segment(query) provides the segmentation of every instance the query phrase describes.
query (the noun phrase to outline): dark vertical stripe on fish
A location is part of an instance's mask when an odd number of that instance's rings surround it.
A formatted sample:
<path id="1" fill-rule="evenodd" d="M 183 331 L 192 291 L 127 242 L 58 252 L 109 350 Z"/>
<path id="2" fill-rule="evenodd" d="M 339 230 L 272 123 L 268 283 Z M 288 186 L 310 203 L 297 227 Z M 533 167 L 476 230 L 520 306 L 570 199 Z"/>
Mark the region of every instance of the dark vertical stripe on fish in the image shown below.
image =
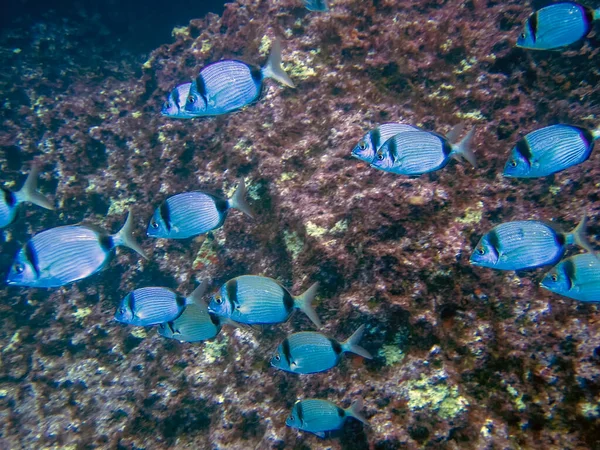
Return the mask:
<path id="1" fill-rule="evenodd" d="M 227 296 L 232 308 L 232 312 L 234 310 L 237 303 L 238 303 L 237 294 L 237 282 L 234 278 L 226 283 L 226 288 Z"/>
<path id="2" fill-rule="evenodd" d="M 211 313 L 209 313 L 209 317 L 211 321 L 215 326 L 220 327 L 221 325 L 219 316 L 215 314 Z"/>
<path id="3" fill-rule="evenodd" d="M 206 106 L 208 104 L 206 95 L 207 93 L 206 86 L 203 78 L 201 74 L 196 78 L 195 82 L 196 86 L 196 90 L 202 98 Z"/>
<path id="4" fill-rule="evenodd" d="M 286 289 L 282 287 L 283 295 L 283 300 L 284 306 L 287 312 L 291 312 L 294 308 L 295 303 L 294 298 L 287 289 Z"/>
<path id="5" fill-rule="evenodd" d="M 564 262 L 564 269 L 565 273 L 568 283 L 568 289 L 570 290 L 573 286 L 573 280 L 575 279 L 576 275 L 575 267 L 571 259 L 566 259 Z"/>
<path id="6" fill-rule="evenodd" d="M 338 406 L 336 406 L 337 411 L 338 415 L 340 418 L 344 418 L 346 415 L 346 411 Z"/>
<path id="7" fill-rule="evenodd" d="M 32 242 L 30 239 L 25 246 L 25 254 L 26 258 L 29 262 L 33 268 L 36 274 L 36 277 L 39 278 L 40 276 L 39 262 L 37 256 L 35 249 L 34 250 Z"/>
<path id="8" fill-rule="evenodd" d="M 134 292 L 132 292 L 128 297 L 128 303 L 127 305 L 132 314 L 133 317 L 136 317 L 135 310 L 135 303 Z"/>
<path id="9" fill-rule="evenodd" d="M 289 341 L 287 338 L 282 342 L 282 348 L 283 356 L 285 359 L 289 368 L 291 365 L 291 351 Z"/>
<path id="10" fill-rule="evenodd" d="M 389 149 L 390 156 L 392 160 L 393 163 L 395 164 L 397 157 L 397 146 L 396 142 L 394 138 L 392 138 L 390 142 Z"/>
<path id="11" fill-rule="evenodd" d="M 523 139 L 519 140 L 516 145 L 516 151 L 526 160 L 529 165 L 531 165 L 531 161 L 533 156 L 528 142 L 527 139 L 523 138 Z"/>
<path id="12" fill-rule="evenodd" d="M 584 17 L 586 24 L 586 30 L 585 35 L 586 35 L 591 31 L 592 25 L 595 19 L 595 17 L 594 10 L 591 8 L 583 6 L 582 8 L 584 12 Z"/>
<path id="13" fill-rule="evenodd" d="M 3 192 L 4 196 L 5 203 L 10 207 L 14 207 L 17 201 L 15 196 L 14 193 L 4 188 L 1 188 Z"/>
<path id="14" fill-rule="evenodd" d="M 180 101 L 179 93 L 178 89 L 173 89 L 171 96 L 174 103 L 177 106 L 178 110 L 180 105 L 179 101 Z"/>
<path id="15" fill-rule="evenodd" d="M 442 150 L 445 157 L 448 157 L 452 151 L 453 150 L 452 145 L 448 140 L 444 138 L 440 138 L 440 139 L 442 146 Z"/>
<path id="16" fill-rule="evenodd" d="M 257 83 L 261 83 L 262 81 L 263 76 L 260 67 L 254 66 L 249 66 L 250 72 L 253 80 Z"/>
<path id="17" fill-rule="evenodd" d="M 341 345 L 337 341 L 333 339 L 329 339 L 330 342 L 332 346 L 332 348 L 336 354 L 336 355 L 340 355 L 342 352 L 343 351 Z"/>
<path id="18" fill-rule="evenodd" d="M 301 402 L 300 402 L 296 404 L 296 410 L 298 418 L 300 422 L 300 423 L 304 423 L 303 417 L 304 419 L 304 414 L 302 404 Z"/>
<path id="19" fill-rule="evenodd" d="M 559 246 L 562 247 L 565 245 L 566 241 L 566 235 L 563 233 L 555 233 L 556 237 L 556 241 Z"/>
<path id="20" fill-rule="evenodd" d="M 169 206 L 167 201 L 166 201 L 161 204 L 160 209 L 160 215 L 166 227 L 167 231 L 171 231 L 170 212 Z"/>
<path id="21" fill-rule="evenodd" d="M 580 127 L 572 127 L 579 131 L 581 135 L 581 137 L 585 145 L 588 149 L 590 148 L 594 141 L 594 137 L 591 131 Z"/>
<path id="22" fill-rule="evenodd" d="M 491 230 L 488 234 L 488 239 L 490 244 L 492 248 L 495 252 L 497 257 L 499 257 L 500 249 L 500 242 L 499 237 L 496 231 L 495 230 Z"/>
<path id="23" fill-rule="evenodd" d="M 99 238 L 99 243 L 102 249 L 107 253 L 111 251 L 114 247 L 114 241 L 111 235 L 100 235 Z"/>
<path id="24" fill-rule="evenodd" d="M 380 133 L 379 128 L 374 128 L 369 134 L 371 140 L 372 148 L 376 150 L 380 147 L 381 134 Z"/>
<path id="25" fill-rule="evenodd" d="M 180 295 L 176 295 L 176 303 L 179 308 L 184 308 L 186 304 L 186 298 Z"/>
<path id="26" fill-rule="evenodd" d="M 530 31 L 532 37 L 533 43 L 535 43 L 537 39 L 538 23 L 538 18 L 539 12 L 535 12 L 531 17 L 529 21 Z"/>
<path id="27" fill-rule="evenodd" d="M 229 204 L 227 200 L 218 197 L 210 196 L 213 200 L 215 204 L 217 211 L 221 214 L 225 213 L 229 208 Z"/>

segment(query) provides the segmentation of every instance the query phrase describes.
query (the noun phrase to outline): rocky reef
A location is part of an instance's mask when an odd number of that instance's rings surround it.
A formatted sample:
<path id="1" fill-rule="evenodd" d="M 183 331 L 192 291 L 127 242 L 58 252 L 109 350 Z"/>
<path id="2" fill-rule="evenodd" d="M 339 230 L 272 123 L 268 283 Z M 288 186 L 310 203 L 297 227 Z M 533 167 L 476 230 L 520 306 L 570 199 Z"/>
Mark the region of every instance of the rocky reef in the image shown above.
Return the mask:
<path id="1" fill-rule="evenodd" d="M 228 4 L 222 16 L 210 15 L 173 31 L 173 41 L 154 50 L 144 62 L 121 50 L 93 21 L 45 23 L 0 37 L 1 72 L 0 143 L 2 178 L 12 190 L 19 187 L 32 160 L 42 165 L 41 190 L 54 195 L 57 212 L 24 206 L 17 221 L 4 230 L 1 269 L 5 274 L 17 249 L 34 233 L 53 226 L 83 221 L 116 231 L 130 208 L 139 224 L 139 238 L 152 257 L 148 262 L 122 249 L 103 272 L 82 282 L 52 291 L 2 286 L 0 308 L 0 446 L 4 448 L 257 449 L 539 448 L 600 449 L 600 314 L 597 304 L 583 304 L 537 288 L 543 270 L 524 273 L 500 272 L 470 267 L 467 259 L 481 234 L 506 220 L 543 219 L 571 229 L 587 210 L 590 240 L 598 234 L 600 155 L 549 179 L 509 180 L 500 175 L 513 142 L 537 127 L 563 122 L 594 128 L 600 125 L 600 48 L 595 40 L 564 52 L 527 52 L 513 45 L 533 5 L 519 1 L 447 0 L 331 0 L 329 13 L 310 13 L 299 0 L 239 0 Z M 302 376 L 279 372 L 267 366 L 271 353 L 287 333 L 313 328 L 307 318 L 297 313 L 286 325 L 265 327 L 260 333 L 227 327 L 216 340 L 202 344 L 183 344 L 160 337 L 155 330 L 121 326 L 112 317 L 121 297 L 136 287 L 161 284 L 189 294 L 199 279 L 210 279 L 213 289 L 231 277 L 247 273 L 269 275 L 299 293 L 315 281 L 321 282 L 317 311 L 331 337 L 344 339 L 363 323 L 368 327 L 362 344 L 377 357 L 370 362 L 350 357 L 328 373 Z M 268 80 L 261 100 L 236 113 L 211 119 L 171 120 L 160 116 L 160 106 L 174 85 L 193 79 L 202 65 L 227 57 L 263 65 L 272 39 L 281 37 L 284 63 L 297 87 L 291 90 Z M 367 129 L 385 121 L 406 121 L 443 134 L 458 122 L 476 128 L 477 169 L 456 163 L 430 176 L 410 178 L 379 172 L 350 157 L 350 150 Z M 233 211 L 221 229 L 196 239 L 171 241 L 142 238 L 154 208 L 169 195 L 198 188 L 228 196 L 242 177 L 247 183 L 255 221 Z M 326 440 L 285 427 L 286 415 L 297 398 L 324 397 L 346 408 L 360 395 L 370 427 L 350 421 L 339 436 Z"/>

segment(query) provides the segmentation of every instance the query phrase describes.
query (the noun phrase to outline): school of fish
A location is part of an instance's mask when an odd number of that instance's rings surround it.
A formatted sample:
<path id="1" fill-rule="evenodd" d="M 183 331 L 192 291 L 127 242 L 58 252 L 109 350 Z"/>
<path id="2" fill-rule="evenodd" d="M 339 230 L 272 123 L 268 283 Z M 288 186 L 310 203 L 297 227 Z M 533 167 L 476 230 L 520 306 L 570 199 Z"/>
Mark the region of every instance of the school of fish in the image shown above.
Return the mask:
<path id="1" fill-rule="evenodd" d="M 314 283 L 302 293 L 295 295 L 273 278 L 255 275 L 243 275 L 227 281 L 205 302 L 209 282 L 204 281 L 188 296 L 160 286 L 141 287 L 125 295 L 115 313 L 115 321 L 134 326 L 157 326 L 160 336 L 190 343 L 216 338 L 223 325 L 251 327 L 284 323 L 299 309 L 319 330 L 321 322 L 313 306 L 319 283 Z M 482 236 L 470 258 L 471 265 L 499 270 L 518 271 L 553 265 L 540 282 L 542 288 L 582 302 L 600 302 L 600 263 L 585 236 L 586 214 L 572 231 L 562 231 L 552 224 L 534 220 L 519 220 L 499 224 Z M 84 224 L 65 225 L 41 231 L 26 242 L 15 257 L 6 280 L 9 285 L 42 288 L 56 288 L 92 276 L 108 264 L 117 246 L 127 247 L 145 258 L 149 258 L 133 236 L 133 221 L 130 213 L 121 230 L 114 235 Z M 162 116 L 175 119 L 190 119 L 227 114 L 259 101 L 266 78 L 270 78 L 292 89 L 294 83 L 282 68 L 281 43 L 275 39 L 266 64 L 262 68 L 241 61 L 223 60 L 206 65 L 193 81 L 173 87 L 161 111 Z M 477 162 L 471 143 L 476 129 L 471 129 L 460 139 L 464 126 L 456 126 L 446 135 L 422 129 L 415 125 L 391 122 L 382 124 L 367 132 L 351 151 L 352 156 L 381 171 L 408 176 L 418 176 L 443 169 L 452 159 L 466 161 L 476 168 Z M 569 124 L 554 124 L 531 131 L 511 148 L 503 173 L 506 178 L 528 178 L 545 177 L 584 162 L 590 157 L 595 141 L 600 139 L 600 128 L 592 130 Z M 235 193 L 228 199 L 200 191 L 178 193 L 163 200 L 147 223 L 147 236 L 157 239 L 186 239 L 222 227 L 231 208 L 254 218 L 247 201 L 245 184 L 241 179 Z M 345 352 L 371 359 L 371 353 L 359 345 L 366 328 L 362 325 L 343 342 L 316 331 L 303 331 L 289 335 L 277 347 L 270 360 L 271 367 L 294 374 L 311 374 L 330 370 L 339 364 Z M 600 16 L 600 9 L 592 10 L 575 2 L 562 2 L 543 7 L 530 16 L 517 40 L 517 47 L 534 50 L 562 50 L 585 39 Z M 348 417 L 367 424 L 359 397 L 346 410 L 324 399 L 305 399 L 297 401 L 285 423 L 289 426 L 323 437 L 342 428 Z M 50 210 L 54 209 L 52 203 L 37 190 L 38 167 L 34 165 L 22 188 L 15 192 L 4 189 L 0 209 L 0 229 L 12 223 L 21 204 L 28 202 Z M 304 0 L 305 7 L 311 11 L 326 12 L 330 9 L 325 0 Z M 585 251 L 562 260 L 569 246 L 575 246 Z"/>

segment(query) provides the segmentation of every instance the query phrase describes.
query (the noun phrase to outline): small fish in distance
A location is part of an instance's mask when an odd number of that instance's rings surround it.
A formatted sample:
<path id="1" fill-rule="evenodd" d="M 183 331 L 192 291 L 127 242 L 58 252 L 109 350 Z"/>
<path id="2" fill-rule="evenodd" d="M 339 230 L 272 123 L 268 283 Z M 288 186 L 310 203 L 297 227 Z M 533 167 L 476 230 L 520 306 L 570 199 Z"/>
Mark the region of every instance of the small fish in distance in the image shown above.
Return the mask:
<path id="1" fill-rule="evenodd" d="M 0 228 L 4 228 L 14 221 L 18 207 L 21 203 L 28 202 L 52 211 L 54 208 L 47 198 L 37 191 L 37 180 L 39 172 L 39 168 L 34 166 L 27 178 L 24 185 L 19 191 L 13 192 L 2 187 L 2 198 L 0 201 Z"/>
<path id="2" fill-rule="evenodd" d="M 156 209 L 147 229 L 147 235 L 154 238 L 183 239 L 202 234 L 222 226 L 231 208 L 238 209 L 252 218 L 252 213 L 245 199 L 246 191 L 244 181 L 241 180 L 238 187 L 231 198 L 227 200 L 204 192 L 195 191 L 178 194 L 168 198 Z"/>
<path id="3" fill-rule="evenodd" d="M 281 46 L 278 38 L 273 42 L 271 52 L 267 63 L 262 69 L 237 60 L 224 60 L 213 63 L 203 68 L 197 78 L 192 83 L 184 108 L 185 112 L 197 117 L 204 116 L 214 116 L 228 113 L 241 108 L 256 101 L 260 96 L 265 78 L 271 78 L 289 87 L 296 87 L 281 66 Z"/>
<path id="4" fill-rule="evenodd" d="M 584 253 L 569 257 L 560 262 L 546 274 L 540 284 L 541 287 L 557 294 L 585 302 L 600 302 L 600 262 L 597 255 L 590 253 Z"/>
<path id="5" fill-rule="evenodd" d="M 143 250 L 134 239 L 132 234 L 134 225 L 131 213 L 129 213 L 126 222 L 119 232 L 113 235 L 82 225 L 61 226 L 43 231 L 33 236 L 18 253 L 10 269 L 6 282 L 11 285 L 46 288 L 63 286 L 70 283 L 87 277 L 101 270 L 109 261 L 114 249 L 119 246 L 124 246 L 133 250 L 143 257 L 147 258 Z"/>
<path id="6" fill-rule="evenodd" d="M 451 144 L 462 130 L 462 126 L 457 126 L 445 137 L 433 132 L 419 130 L 402 132 L 387 140 L 377 151 L 372 166 L 384 171 L 411 176 L 416 176 L 439 170 L 446 166 L 452 158 L 467 159 L 475 168 L 476 164 L 476 158 L 470 146 L 474 132 L 473 128 L 459 143 Z"/>
<path id="7" fill-rule="evenodd" d="M 358 345 L 363 335 L 365 326 L 361 325 L 350 338 L 341 343 L 318 332 L 298 332 L 289 336 L 279 345 L 275 354 L 271 360 L 271 365 L 276 368 L 293 373 L 306 374 L 321 372 L 325 371 L 337 365 L 343 353 L 348 352 L 356 354 L 368 359 L 372 359 L 371 353 Z"/>
<path id="8" fill-rule="evenodd" d="M 561 2 L 546 6 L 534 12 L 526 21 L 524 28 L 517 41 L 517 47 L 535 50 L 557 50 L 583 40 L 592 30 L 594 22 L 600 18 L 600 9 L 594 10 L 574 2 Z"/>
<path id="9" fill-rule="evenodd" d="M 370 164 L 373 163 L 376 156 L 376 151 L 389 139 L 397 134 L 406 131 L 414 131 L 420 129 L 409 124 L 399 123 L 384 123 L 366 133 L 353 149 L 351 155 Z"/>
<path id="10" fill-rule="evenodd" d="M 249 325 L 260 324 L 271 324 L 285 322 L 296 309 L 302 310 L 319 329 L 321 324 L 319 319 L 311 304 L 316 294 L 318 287 L 318 283 L 314 283 L 309 289 L 302 294 L 295 297 L 284 287 L 275 280 L 267 277 L 250 275 L 243 275 L 227 281 L 211 299 L 209 305 L 209 312 L 228 318 L 236 322 Z"/>
<path id="11" fill-rule="evenodd" d="M 206 292 L 207 283 L 203 282 L 195 289 L 189 297 L 184 297 L 175 292 L 170 289 L 163 287 L 148 287 L 136 289 L 125 296 L 115 314 L 115 319 L 122 323 L 138 326 L 146 326 L 160 324 L 173 321 L 180 317 L 188 305 L 197 302 L 201 302 L 202 296 Z"/>
<path id="12" fill-rule="evenodd" d="M 557 231 L 554 227 L 543 222 L 534 220 L 506 222 L 495 227 L 481 238 L 469 260 L 473 265 L 501 270 L 518 270 L 531 269 L 542 266 L 556 263 L 564 254 L 568 245 L 577 245 L 589 251 L 592 250 L 585 237 L 585 228 L 586 220 L 585 215 L 580 223 L 571 231 L 565 233 Z"/>
<path id="13" fill-rule="evenodd" d="M 196 116 L 190 113 L 186 112 L 184 108 L 186 100 L 189 94 L 192 83 L 184 83 L 174 88 L 169 95 L 162 108 L 161 113 L 163 116 L 172 118 L 189 119 L 196 117 Z"/>
<path id="14" fill-rule="evenodd" d="M 560 124 L 546 127 L 533 131 L 521 139 L 512 150 L 509 158 L 504 168 L 503 175 L 507 177 L 526 178 L 543 177 L 563 170 L 586 161 L 591 154 L 595 141 L 600 138 L 600 128 L 591 131 L 577 126 Z"/>
<path id="15" fill-rule="evenodd" d="M 289 416 L 286 420 L 286 425 L 298 429 L 315 434 L 319 437 L 324 438 L 327 432 L 339 430 L 343 427 L 346 420 L 350 417 L 354 418 L 367 425 L 368 422 L 361 412 L 363 406 L 361 399 L 354 401 L 348 409 L 342 409 L 330 401 L 317 399 L 305 399 L 295 403 Z"/>
<path id="16" fill-rule="evenodd" d="M 305 6 L 307 10 L 318 12 L 325 12 L 329 10 L 327 2 L 327 0 L 303 0 Z"/>

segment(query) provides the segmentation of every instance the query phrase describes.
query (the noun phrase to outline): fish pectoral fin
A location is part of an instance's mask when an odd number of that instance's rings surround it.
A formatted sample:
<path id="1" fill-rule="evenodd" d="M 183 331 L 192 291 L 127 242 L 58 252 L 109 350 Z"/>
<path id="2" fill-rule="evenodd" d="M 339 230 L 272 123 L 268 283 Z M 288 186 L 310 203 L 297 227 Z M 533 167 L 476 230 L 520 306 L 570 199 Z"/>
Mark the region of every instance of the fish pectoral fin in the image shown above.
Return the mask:
<path id="1" fill-rule="evenodd" d="M 238 312 L 242 314 L 246 314 L 250 312 L 251 308 L 248 307 L 248 305 L 238 305 L 240 304 L 236 305 L 236 309 Z"/>

